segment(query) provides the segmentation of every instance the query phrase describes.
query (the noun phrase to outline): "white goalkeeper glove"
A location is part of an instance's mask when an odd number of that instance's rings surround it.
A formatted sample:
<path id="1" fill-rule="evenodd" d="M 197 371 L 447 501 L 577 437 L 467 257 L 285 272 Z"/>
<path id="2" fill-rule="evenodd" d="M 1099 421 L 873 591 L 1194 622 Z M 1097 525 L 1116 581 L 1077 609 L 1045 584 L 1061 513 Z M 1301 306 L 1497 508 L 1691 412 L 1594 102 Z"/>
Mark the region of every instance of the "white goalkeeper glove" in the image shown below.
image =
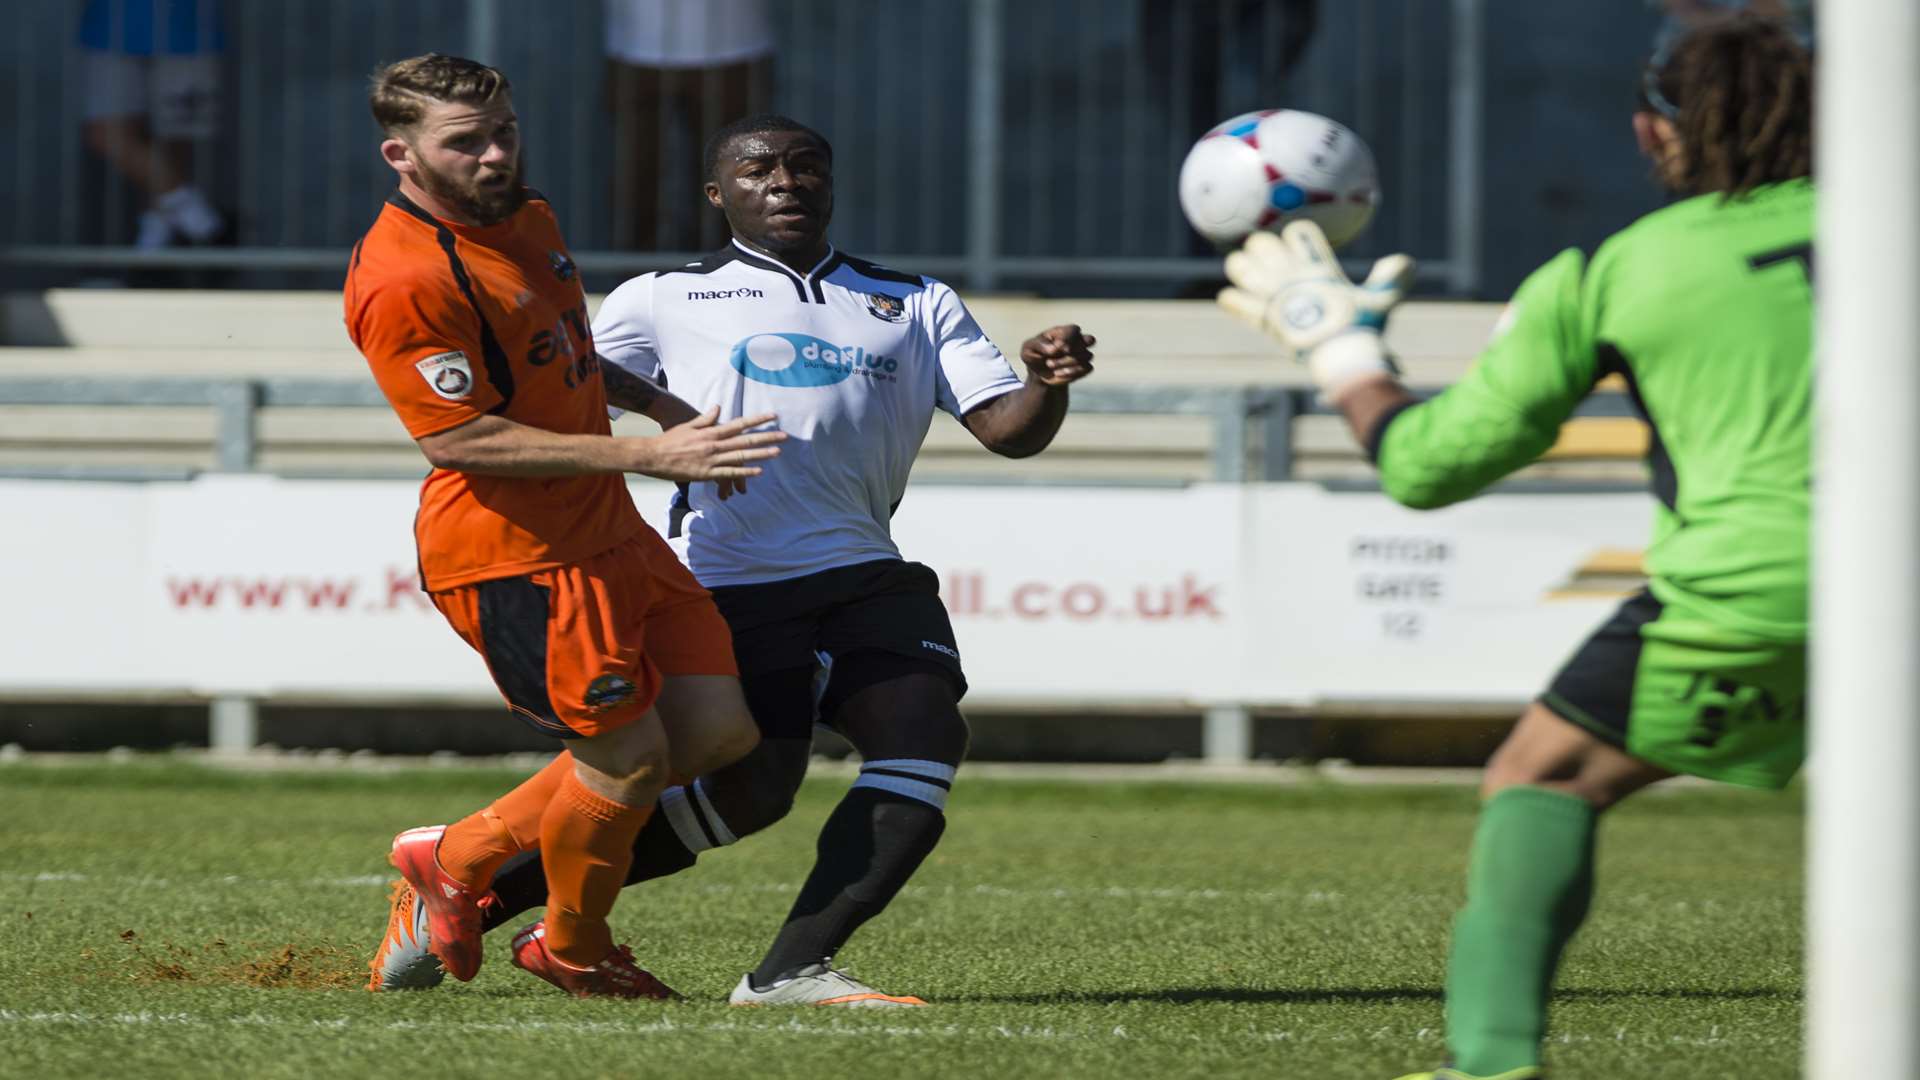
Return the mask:
<path id="1" fill-rule="evenodd" d="M 1414 275 L 1415 260 L 1401 253 L 1378 259 L 1364 283 L 1357 286 L 1347 277 L 1319 225 L 1303 219 L 1287 225 L 1279 236 L 1257 231 L 1225 259 L 1225 271 L 1232 284 L 1216 297 L 1222 309 L 1276 338 L 1294 360 L 1307 364 L 1324 400 L 1337 406 L 1344 393 L 1373 376 L 1398 374 L 1380 336 L 1388 313 L 1403 299 Z"/>

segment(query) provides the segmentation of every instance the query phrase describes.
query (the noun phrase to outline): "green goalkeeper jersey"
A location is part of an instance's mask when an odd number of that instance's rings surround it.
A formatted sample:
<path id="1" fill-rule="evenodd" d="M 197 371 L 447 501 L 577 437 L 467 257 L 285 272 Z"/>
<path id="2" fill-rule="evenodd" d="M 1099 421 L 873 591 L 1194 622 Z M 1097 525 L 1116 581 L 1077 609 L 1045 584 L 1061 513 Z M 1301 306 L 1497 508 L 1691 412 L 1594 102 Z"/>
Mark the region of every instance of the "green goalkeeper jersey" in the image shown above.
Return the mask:
<path id="1" fill-rule="evenodd" d="M 1698 196 L 1652 213 L 1607 240 L 1589 260 L 1579 250 L 1564 251 L 1521 284 L 1492 342 L 1461 381 L 1433 399 L 1404 409 L 1376 430 L 1372 448 L 1386 493 L 1406 505 L 1428 509 L 1467 498 L 1546 452 L 1579 401 L 1606 375 L 1620 373 L 1652 431 L 1649 462 L 1658 510 L 1645 562 L 1654 595 L 1731 630 L 1775 641 L 1802 641 L 1806 634 L 1812 407 L 1812 184 L 1801 180 L 1765 186 L 1744 199 Z"/>

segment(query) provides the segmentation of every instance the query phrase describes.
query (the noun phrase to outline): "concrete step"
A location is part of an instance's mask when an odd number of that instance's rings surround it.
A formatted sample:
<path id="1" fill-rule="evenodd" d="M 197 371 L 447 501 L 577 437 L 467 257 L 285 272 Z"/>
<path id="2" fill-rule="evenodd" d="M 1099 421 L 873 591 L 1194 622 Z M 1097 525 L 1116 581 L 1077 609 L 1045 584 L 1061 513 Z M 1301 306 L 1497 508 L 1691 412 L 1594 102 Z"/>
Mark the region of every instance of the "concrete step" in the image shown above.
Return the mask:
<path id="1" fill-rule="evenodd" d="M 150 374 L 262 374 L 347 373 L 360 363 L 345 333 L 340 295 L 326 292 L 219 292 L 156 290 L 55 290 L 0 295 L 0 371 L 22 374 L 103 374 L 117 371 Z M 1095 335 L 1102 380 L 1163 385 L 1305 385 L 1304 371 L 1279 360 L 1266 336 L 1228 317 L 1208 301 L 1046 300 L 988 295 L 968 302 L 985 332 L 1012 356 L 1026 337 L 1055 324 L 1076 323 Z M 1398 309 L 1387 338 L 1415 382 L 1450 383 L 1486 342 L 1499 311 L 1498 305 L 1412 302 Z M 602 297 L 589 297 L 589 307 L 596 311 Z"/>

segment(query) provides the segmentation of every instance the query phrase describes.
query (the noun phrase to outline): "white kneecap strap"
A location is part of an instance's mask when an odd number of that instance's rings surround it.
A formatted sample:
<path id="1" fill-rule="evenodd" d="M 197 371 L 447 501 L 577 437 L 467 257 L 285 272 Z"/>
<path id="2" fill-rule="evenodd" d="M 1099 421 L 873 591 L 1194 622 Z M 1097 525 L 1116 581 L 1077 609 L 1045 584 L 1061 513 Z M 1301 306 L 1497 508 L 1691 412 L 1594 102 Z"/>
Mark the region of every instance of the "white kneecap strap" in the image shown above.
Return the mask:
<path id="1" fill-rule="evenodd" d="M 683 845 L 692 853 L 697 854 L 715 847 L 733 844 L 737 839 L 712 805 L 700 780 L 695 780 L 691 785 L 670 787 L 663 791 L 659 800 L 660 808 Z"/>
<path id="2" fill-rule="evenodd" d="M 852 786 L 883 790 L 917 800 L 944 811 L 953 780 L 957 772 L 954 766 L 922 759 L 883 759 L 865 762 L 858 777 Z"/>

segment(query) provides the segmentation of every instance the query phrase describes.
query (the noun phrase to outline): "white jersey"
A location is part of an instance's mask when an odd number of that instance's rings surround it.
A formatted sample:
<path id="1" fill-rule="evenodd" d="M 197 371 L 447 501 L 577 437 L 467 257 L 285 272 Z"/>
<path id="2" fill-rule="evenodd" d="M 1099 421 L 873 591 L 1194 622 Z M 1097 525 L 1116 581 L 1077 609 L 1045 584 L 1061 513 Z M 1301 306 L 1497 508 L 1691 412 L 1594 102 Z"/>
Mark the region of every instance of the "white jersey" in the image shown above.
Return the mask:
<path id="1" fill-rule="evenodd" d="M 735 243 L 703 261 L 629 280 L 607 296 L 593 322 L 594 344 L 603 358 L 666 387 L 699 410 L 719 407 L 721 421 L 773 411 L 789 438 L 745 493 L 720 502 L 714 482 L 684 485 L 671 508 L 669 538 L 698 579 L 707 586 L 769 582 L 884 558 L 899 558 L 888 526 L 937 407 L 956 416 L 1024 385 L 1006 359 L 981 330 L 953 290 L 937 280 L 890 270 L 834 251 L 804 276 Z"/>

